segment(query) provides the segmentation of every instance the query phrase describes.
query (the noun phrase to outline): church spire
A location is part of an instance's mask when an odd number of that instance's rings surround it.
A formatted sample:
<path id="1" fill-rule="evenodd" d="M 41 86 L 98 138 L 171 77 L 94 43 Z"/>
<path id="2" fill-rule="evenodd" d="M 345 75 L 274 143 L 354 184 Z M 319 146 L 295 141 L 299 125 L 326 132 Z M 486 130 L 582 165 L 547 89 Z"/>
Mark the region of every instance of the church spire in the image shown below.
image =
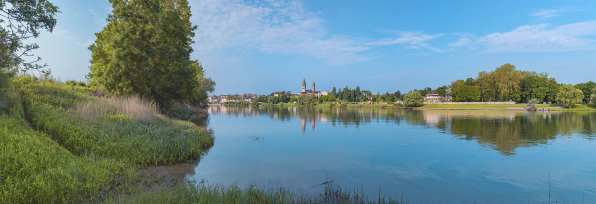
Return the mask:
<path id="1" fill-rule="evenodd" d="M 312 91 L 315 92 L 315 82 L 313 80 Z"/>
<path id="2" fill-rule="evenodd" d="M 301 88 L 301 92 L 305 92 L 306 90 L 306 86 L 305 79 L 303 79 L 302 87 Z"/>

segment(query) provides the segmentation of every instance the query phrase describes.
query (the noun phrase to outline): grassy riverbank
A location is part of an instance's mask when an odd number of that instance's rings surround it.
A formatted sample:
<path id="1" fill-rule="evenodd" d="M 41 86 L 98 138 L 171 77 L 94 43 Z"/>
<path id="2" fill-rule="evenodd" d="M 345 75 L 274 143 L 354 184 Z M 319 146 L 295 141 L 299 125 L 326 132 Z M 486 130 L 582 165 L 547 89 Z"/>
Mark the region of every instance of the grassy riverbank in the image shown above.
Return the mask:
<path id="1" fill-rule="evenodd" d="M 449 104 L 445 105 L 439 104 L 428 104 L 418 108 L 430 108 L 437 109 L 435 108 L 446 109 L 495 109 L 518 108 L 523 108 L 528 104 Z M 536 107 L 539 108 L 548 108 L 552 111 L 573 111 L 592 110 L 596 111 L 596 106 L 592 105 L 579 104 L 570 109 L 568 108 L 558 108 L 560 104 L 537 104 Z"/>
<path id="2" fill-rule="evenodd" d="M 11 85 L 1 88 L 8 94 L 2 99 L 10 104 L 0 114 L 1 153 L 0 162 L 0 203 L 73 203 L 90 202 L 110 193 L 130 193 L 151 185 L 159 177 L 147 176 L 141 170 L 152 165 L 168 164 L 195 159 L 204 154 L 204 149 L 213 145 L 213 138 L 204 130 L 191 123 L 168 118 L 161 115 L 154 104 L 142 100 L 137 97 L 121 98 L 107 98 L 92 96 L 95 90 L 83 87 L 65 85 L 49 80 L 42 80 L 31 77 L 16 77 Z"/>
<path id="3" fill-rule="evenodd" d="M 108 204 L 124 203 L 122 204 L 151 203 L 158 204 L 181 203 L 262 203 L 289 204 L 326 204 L 330 203 L 353 204 L 404 204 L 411 203 L 398 198 L 393 198 L 382 194 L 374 195 L 374 198 L 367 195 L 360 189 L 346 189 L 326 183 L 324 192 L 313 194 L 304 194 L 292 192 L 283 187 L 271 189 L 260 188 L 256 185 L 252 184 L 246 187 L 240 187 L 236 184 L 225 186 L 220 185 L 210 186 L 203 184 L 188 183 L 183 185 L 179 185 L 175 187 L 156 188 L 148 191 L 143 191 L 122 197 L 113 197 L 104 202 Z"/>
<path id="4" fill-rule="evenodd" d="M 513 108 L 523 108 L 528 104 L 450 104 L 446 105 L 440 104 L 430 104 L 417 107 L 417 109 L 466 109 L 489 110 Z M 548 108 L 552 111 L 596 111 L 596 105 L 588 104 L 579 104 L 570 109 L 568 108 L 559 108 L 559 104 L 537 104 L 536 107 L 539 108 Z M 392 104 L 347 104 L 346 108 L 373 108 L 377 109 L 388 108 L 398 108 Z M 330 107 L 330 104 L 319 104 L 315 107 Z M 332 107 L 336 107 L 334 103 Z"/>

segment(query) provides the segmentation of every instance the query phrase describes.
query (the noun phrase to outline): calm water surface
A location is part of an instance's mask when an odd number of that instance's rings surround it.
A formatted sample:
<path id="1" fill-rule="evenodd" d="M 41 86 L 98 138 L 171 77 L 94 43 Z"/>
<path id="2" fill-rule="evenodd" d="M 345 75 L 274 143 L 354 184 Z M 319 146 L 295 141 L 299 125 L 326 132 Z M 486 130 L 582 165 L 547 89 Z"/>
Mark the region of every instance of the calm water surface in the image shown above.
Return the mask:
<path id="1" fill-rule="evenodd" d="M 241 187 L 254 182 L 265 188 L 285 187 L 297 193 L 321 192 L 324 186 L 315 186 L 327 180 L 345 187 L 360 187 L 371 195 L 378 195 L 379 189 L 384 194 L 424 203 L 507 203 L 548 202 L 550 176 L 551 198 L 574 203 L 596 203 L 596 113 L 545 113 L 466 111 L 421 111 L 382 109 L 346 109 L 277 107 L 243 108 L 210 106 L 208 119 L 198 123 L 204 123 L 214 132 L 215 144 L 201 160 L 193 163 L 170 166 L 168 170 L 181 178 L 203 180 L 210 184 L 230 184 L 237 182 Z"/>

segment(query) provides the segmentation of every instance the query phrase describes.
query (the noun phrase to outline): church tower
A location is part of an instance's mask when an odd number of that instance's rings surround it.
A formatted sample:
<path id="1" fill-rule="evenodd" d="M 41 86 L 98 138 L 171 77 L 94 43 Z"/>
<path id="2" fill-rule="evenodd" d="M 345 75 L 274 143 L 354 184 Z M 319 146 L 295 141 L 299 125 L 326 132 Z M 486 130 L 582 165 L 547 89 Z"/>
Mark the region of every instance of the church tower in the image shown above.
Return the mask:
<path id="1" fill-rule="evenodd" d="M 306 84 L 304 78 L 303 80 L 301 92 L 305 92 L 306 90 Z"/>
<path id="2" fill-rule="evenodd" d="M 313 80 L 312 90 L 314 94 L 315 91 L 315 82 Z"/>

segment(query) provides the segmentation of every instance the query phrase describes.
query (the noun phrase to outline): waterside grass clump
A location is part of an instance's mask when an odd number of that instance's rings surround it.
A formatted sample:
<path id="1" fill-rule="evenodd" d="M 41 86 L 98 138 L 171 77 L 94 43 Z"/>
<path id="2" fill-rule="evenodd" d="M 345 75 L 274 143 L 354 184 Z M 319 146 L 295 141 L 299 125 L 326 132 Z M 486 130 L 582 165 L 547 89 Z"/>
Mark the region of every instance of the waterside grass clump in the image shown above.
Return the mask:
<path id="1" fill-rule="evenodd" d="M 213 138 L 204 130 L 190 123 L 171 119 L 160 115 L 155 105 L 136 97 L 122 98 L 104 98 L 92 96 L 94 90 L 81 86 L 72 86 L 28 76 L 20 76 L 11 80 L 10 84 L 1 87 L 6 99 L 11 101 L 13 105 L 0 113 L 0 178 L 0 203 L 70 203 L 93 202 L 103 193 L 115 191 L 125 193 L 140 189 L 138 183 L 142 181 L 150 183 L 149 179 L 141 177 L 139 171 L 151 165 L 168 164 L 195 159 L 204 154 L 204 149 L 213 144 Z"/>
<path id="2" fill-rule="evenodd" d="M 388 204 L 406 204 L 410 202 L 385 196 L 380 194 L 376 197 L 367 196 L 361 189 L 347 189 L 332 185 L 332 183 L 325 184 L 325 189 L 323 193 L 308 194 L 294 193 L 283 187 L 268 189 L 260 188 L 255 184 L 251 184 L 244 188 L 238 186 L 238 184 L 233 184 L 228 186 L 218 185 L 211 186 L 203 183 L 198 184 L 191 182 L 171 187 L 164 187 L 156 188 L 146 191 L 141 191 L 125 196 L 113 196 L 105 201 L 106 204 L 112 204 L 119 203 L 123 204 L 150 203 L 158 204 L 175 203 L 236 203 L 251 204 L 261 203 L 284 204 Z"/>

